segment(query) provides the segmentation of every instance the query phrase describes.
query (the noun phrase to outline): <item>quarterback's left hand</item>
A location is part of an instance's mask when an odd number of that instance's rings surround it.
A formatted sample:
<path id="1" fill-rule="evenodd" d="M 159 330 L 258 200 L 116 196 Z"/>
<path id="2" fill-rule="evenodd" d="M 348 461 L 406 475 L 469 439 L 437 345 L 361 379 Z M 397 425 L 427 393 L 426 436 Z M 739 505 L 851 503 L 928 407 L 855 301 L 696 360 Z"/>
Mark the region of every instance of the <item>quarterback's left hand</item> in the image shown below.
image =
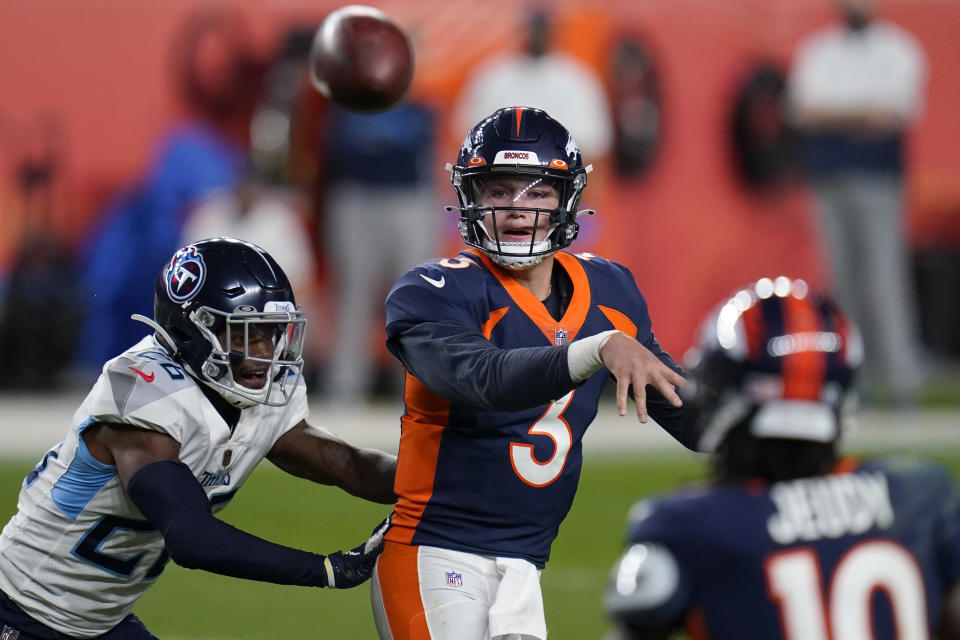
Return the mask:
<path id="1" fill-rule="evenodd" d="M 342 589 L 350 588 L 360 585 L 371 577 L 377 558 L 383 550 L 384 546 L 383 538 L 391 523 L 392 513 L 376 527 L 368 540 L 363 544 L 348 551 L 338 551 L 327 556 L 324 561 L 327 574 L 327 587 Z"/>

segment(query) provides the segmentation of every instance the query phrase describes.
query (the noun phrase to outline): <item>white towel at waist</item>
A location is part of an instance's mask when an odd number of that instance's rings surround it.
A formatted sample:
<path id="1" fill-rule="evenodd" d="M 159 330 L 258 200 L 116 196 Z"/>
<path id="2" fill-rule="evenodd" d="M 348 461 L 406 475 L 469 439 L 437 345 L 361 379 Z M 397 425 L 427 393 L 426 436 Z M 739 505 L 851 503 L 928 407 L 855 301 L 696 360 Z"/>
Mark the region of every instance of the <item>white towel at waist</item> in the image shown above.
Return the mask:
<path id="1" fill-rule="evenodd" d="M 531 562 L 517 558 L 496 558 L 497 571 L 502 576 L 492 605 L 489 610 L 489 627 L 490 637 L 495 640 L 502 636 L 523 636 L 542 640 L 546 640 L 547 634 L 539 576 L 540 572 Z"/>

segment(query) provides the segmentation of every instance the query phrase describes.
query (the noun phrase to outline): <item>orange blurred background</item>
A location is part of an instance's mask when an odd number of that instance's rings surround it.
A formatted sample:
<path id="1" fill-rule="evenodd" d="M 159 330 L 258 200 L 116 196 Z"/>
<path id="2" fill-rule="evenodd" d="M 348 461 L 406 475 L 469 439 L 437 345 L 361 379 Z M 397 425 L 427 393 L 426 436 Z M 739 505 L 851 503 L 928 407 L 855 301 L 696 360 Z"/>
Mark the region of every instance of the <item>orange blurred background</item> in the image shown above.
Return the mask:
<path id="1" fill-rule="evenodd" d="M 582 224 L 596 226 L 575 249 L 592 250 L 629 265 L 648 299 L 656 333 L 667 349 L 679 356 L 691 342 L 696 321 L 715 301 L 738 285 L 764 275 L 787 275 L 826 285 L 819 245 L 813 233 L 807 189 L 799 182 L 773 192 L 759 194 L 737 181 L 727 132 L 735 90 L 754 61 L 769 60 L 786 68 L 798 38 L 835 17 L 831 0 L 617 0 L 605 2 L 559 0 L 548 4 L 556 19 L 554 44 L 584 60 L 609 81 L 613 46 L 623 34 L 639 36 L 652 52 L 662 90 L 663 138 L 651 168 L 636 178 L 592 175 L 606 184 L 599 201 L 590 202 L 600 213 Z M 61 174 L 54 193 L 52 230 L 74 244 L 89 230 L 110 194 L 142 175 L 161 130 L 186 114 L 169 67 L 171 42 L 185 15 L 198 7 L 221 7 L 238 13 L 250 27 L 249 47 L 267 57 L 291 25 L 314 25 L 339 4 L 322 0 L 243 0 L 220 4 L 204 0 L 160 0 L 155 2 L 51 0 L 7 0 L 0 5 L 0 272 L 5 272 L 27 224 L 14 177 L 19 162 L 35 150 L 43 117 L 56 124 Z M 952 0 L 887 0 L 879 11 L 916 35 L 927 52 L 930 72 L 925 115 L 909 144 L 909 193 L 913 246 L 960 245 L 960 72 L 960 2 Z M 442 163 L 453 160 L 465 131 L 452 131 L 448 114 L 471 67 L 493 53 L 520 48 L 530 4 L 509 0 L 468 3 L 437 0 L 369 2 L 385 11 L 410 32 L 418 61 L 412 94 L 433 104 L 444 119 L 438 142 L 437 188 L 443 204 L 456 202 Z M 458 250 L 458 240 L 446 226 L 448 253 Z"/>

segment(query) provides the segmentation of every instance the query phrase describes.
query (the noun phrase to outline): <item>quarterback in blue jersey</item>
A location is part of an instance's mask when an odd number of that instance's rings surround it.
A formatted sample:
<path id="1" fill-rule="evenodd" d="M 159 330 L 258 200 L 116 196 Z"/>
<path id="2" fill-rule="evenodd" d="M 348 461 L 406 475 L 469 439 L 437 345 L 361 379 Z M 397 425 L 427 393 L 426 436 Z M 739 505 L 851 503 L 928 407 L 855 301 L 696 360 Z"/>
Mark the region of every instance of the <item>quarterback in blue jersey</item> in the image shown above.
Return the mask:
<path id="1" fill-rule="evenodd" d="M 673 631 L 684 628 L 691 639 L 842 640 L 957 638 L 960 631 L 960 495 L 951 474 L 939 465 L 915 460 L 840 458 L 837 445 L 850 407 L 849 388 L 862 351 L 855 328 L 828 297 L 808 290 L 802 281 L 762 279 L 723 302 L 703 324 L 694 363 L 690 363 L 703 422 L 702 449 L 712 451 L 713 480 L 708 487 L 693 487 L 638 503 L 631 512 L 626 549 L 612 571 L 604 603 L 617 628 L 607 640 L 670 638 Z"/>
<path id="2" fill-rule="evenodd" d="M 25 479 L 18 500 L 18 511 L 0 533 L 0 636 L 5 640 L 56 640 L 100 638 L 115 640 L 156 640 L 133 613 L 134 604 L 160 576 L 169 558 L 187 568 L 282 584 L 349 589 L 369 579 L 389 521 L 388 517 L 365 543 L 349 551 L 323 555 L 274 544 L 233 527 L 216 517 L 264 457 L 292 475 L 337 486 L 358 497 L 381 503 L 392 503 L 396 458 L 386 453 L 353 447 L 330 432 L 308 425 L 306 391 L 301 377 L 304 318 L 296 304 L 288 279 L 273 258 L 256 246 L 236 239 L 216 238 L 193 243 L 177 251 L 157 278 L 154 319 L 141 318 L 153 332 L 105 365 L 102 374 L 81 405 L 64 440 L 48 451 Z"/>
<path id="3" fill-rule="evenodd" d="M 374 576 L 373 605 L 380 637 L 429 639 L 546 638 L 539 576 L 559 527 L 572 504 L 582 464 L 582 437 L 596 414 L 603 386 L 611 375 L 616 378 L 618 411 L 625 416 L 631 388 L 641 423 L 650 415 L 686 447 L 694 444 L 693 413 L 681 403 L 676 387 L 685 384 L 680 368 L 655 340 L 646 303 L 627 268 L 594 255 L 563 253 L 577 235 L 577 209 L 588 171 L 568 130 L 540 109 L 514 107 L 499 110 L 472 129 L 463 144 L 451 178 L 460 201 L 460 231 L 469 248 L 457 256 L 419 265 L 398 280 L 387 297 L 387 346 L 406 368 L 405 401 L 398 458 L 395 516 Z"/>

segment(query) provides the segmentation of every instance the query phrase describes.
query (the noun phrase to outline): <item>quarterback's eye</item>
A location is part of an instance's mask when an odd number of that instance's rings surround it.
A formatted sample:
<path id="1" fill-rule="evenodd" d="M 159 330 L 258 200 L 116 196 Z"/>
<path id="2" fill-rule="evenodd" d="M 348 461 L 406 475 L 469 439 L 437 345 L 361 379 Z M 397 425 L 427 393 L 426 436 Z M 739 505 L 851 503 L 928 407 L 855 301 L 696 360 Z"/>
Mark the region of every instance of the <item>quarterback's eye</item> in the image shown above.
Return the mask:
<path id="1" fill-rule="evenodd" d="M 555 190 L 549 187 L 538 188 L 532 189 L 527 192 L 527 196 L 533 199 L 541 199 L 541 200 L 558 198 L 558 195 Z"/>
<path id="2" fill-rule="evenodd" d="M 501 187 L 490 187 L 483 190 L 481 197 L 482 201 L 496 203 L 508 201 L 511 199 L 512 193 L 505 188 Z"/>

